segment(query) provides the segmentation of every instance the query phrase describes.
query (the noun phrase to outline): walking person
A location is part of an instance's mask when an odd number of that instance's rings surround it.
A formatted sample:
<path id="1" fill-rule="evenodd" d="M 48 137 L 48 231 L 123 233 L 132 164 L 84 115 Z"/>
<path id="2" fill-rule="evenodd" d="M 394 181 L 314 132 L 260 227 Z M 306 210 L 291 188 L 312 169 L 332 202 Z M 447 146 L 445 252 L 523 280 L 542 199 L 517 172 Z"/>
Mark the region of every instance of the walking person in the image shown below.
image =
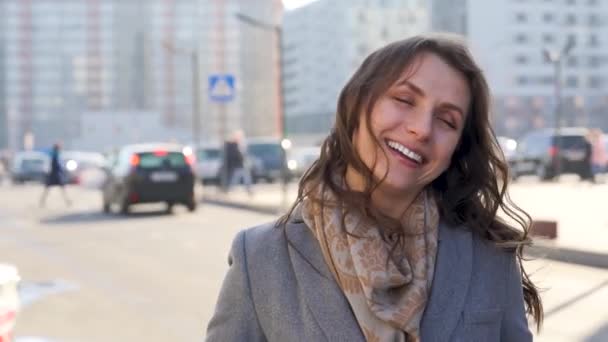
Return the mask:
<path id="1" fill-rule="evenodd" d="M 606 172 L 606 166 L 608 162 L 608 156 L 605 143 L 603 134 L 600 129 L 592 129 L 590 133 L 591 155 L 590 161 L 591 163 L 591 173 L 592 171 L 591 180 L 593 182 L 597 182 L 598 176 Z"/>
<path id="2" fill-rule="evenodd" d="M 416 36 L 386 46 L 371 54 L 350 79 L 339 96 L 335 123 L 321 150 L 321 155 L 300 181 L 298 197 L 290 211 L 277 221 L 240 232 L 234 240 L 229 258 L 229 268 L 220 293 L 214 315 L 208 324 L 207 341 L 491 341 L 524 342 L 533 340 L 525 313 L 531 313 L 539 327 L 542 320 L 542 307 L 539 293 L 522 266 L 523 247 L 528 244 L 529 216 L 512 203 L 507 196 L 508 166 L 500 155 L 497 140 L 490 125 L 490 94 L 484 76 L 462 41 L 452 36 Z M 497 216 L 499 210 L 515 222 L 513 227 Z"/>
<path id="3" fill-rule="evenodd" d="M 233 140 L 238 148 L 238 153 L 240 154 L 240 158 L 242 162 L 236 166 L 233 171 L 232 176 L 230 180 L 231 185 L 239 184 L 243 184 L 245 188 L 249 195 L 252 195 L 252 181 L 251 160 L 248 154 L 247 150 L 247 146 L 244 133 L 242 130 L 238 130 L 233 133 Z"/>
<path id="4" fill-rule="evenodd" d="M 61 164 L 60 153 L 61 148 L 59 142 L 53 145 L 51 153 L 50 166 L 50 170 L 46 178 L 45 186 L 44 190 L 40 199 L 40 207 L 44 207 L 46 203 L 46 198 L 47 198 L 50 187 L 59 186 L 61 190 L 66 205 L 71 206 L 71 200 L 69 199 L 65 189 L 65 172 Z"/>

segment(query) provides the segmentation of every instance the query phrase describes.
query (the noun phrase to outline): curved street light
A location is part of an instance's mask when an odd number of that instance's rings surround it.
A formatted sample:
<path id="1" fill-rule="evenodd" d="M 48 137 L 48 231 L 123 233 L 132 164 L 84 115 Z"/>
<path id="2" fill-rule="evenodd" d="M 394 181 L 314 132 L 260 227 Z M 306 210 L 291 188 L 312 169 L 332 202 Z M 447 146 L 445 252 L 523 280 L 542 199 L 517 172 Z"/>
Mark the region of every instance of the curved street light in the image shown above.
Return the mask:
<path id="1" fill-rule="evenodd" d="M 565 58 L 568 57 L 575 45 L 575 41 L 573 37 L 569 36 L 567 41 L 561 50 L 557 51 L 547 49 L 543 49 L 542 53 L 546 61 L 553 64 L 554 68 L 554 83 L 555 101 L 556 101 L 554 117 L 555 123 L 555 146 L 557 150 L 556 158 L 554 162 L 555 167 L 554 174 L 556 180 L 561 173 L 561 159 L 560 155 L 561 151 L 561 140 L 560 136 L 561 128 L 562 104 L 562 63 Z"/>

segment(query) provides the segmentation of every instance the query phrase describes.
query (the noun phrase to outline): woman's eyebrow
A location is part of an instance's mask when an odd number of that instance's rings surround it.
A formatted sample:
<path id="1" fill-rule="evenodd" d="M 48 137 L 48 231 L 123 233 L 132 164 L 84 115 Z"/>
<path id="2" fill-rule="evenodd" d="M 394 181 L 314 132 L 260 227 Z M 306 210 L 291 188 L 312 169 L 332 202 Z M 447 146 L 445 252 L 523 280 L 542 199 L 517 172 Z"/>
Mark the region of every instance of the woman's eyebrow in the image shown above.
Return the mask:
<path id="1" fill-rule="evenodd" d="M 406 86 L 418 95 L 422 97 L 425 97 L 426 95 L 424 91 L 419 87 L 414 84 L 407 79 L 403 79 L 397 83 L 397 86 Z"/>
<path id="2" fill-rule="evenodd" d="M 461 118 L 464 118 L 464 111 L 458 106 L 452 103 L 446 102 L 444 102 L 439 105 L 440 109 L 441 108 L 458 112 Z"/>

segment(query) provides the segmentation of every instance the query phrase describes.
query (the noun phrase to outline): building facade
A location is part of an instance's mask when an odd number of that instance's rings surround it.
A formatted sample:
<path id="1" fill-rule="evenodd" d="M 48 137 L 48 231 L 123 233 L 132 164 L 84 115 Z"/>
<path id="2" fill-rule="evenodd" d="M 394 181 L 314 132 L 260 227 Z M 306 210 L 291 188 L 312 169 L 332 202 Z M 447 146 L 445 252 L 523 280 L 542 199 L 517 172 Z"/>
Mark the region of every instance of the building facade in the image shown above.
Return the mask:
<path id="1" fill-rule="evenodd" d="M 555 123 L 555 111 L 557 103 L 555 95 L 555 67 L 545 59 L 543 51 L 557 52 L 562 50 L 569 39 L 574 41 L 574 48 L 563 58 L 562 67 L 562 125 L 600 127 L 607 130 L 608 95 L 606 91 L 608 83 L 608 2 L 599 0 L 498 0 L 494 1 L 468 0 L 468 37 L 474 53 L 485 71 L 495 100 L 495 126 L 500 133 L 517 137 L 534 127 L 553 127 Z"/>
<path id="2" fill-rule="evenodd" d="M 179 141 L 190 143 L 193 139 L 193 99 L 198 95 L 199 101 L 201 141 L 219 140 L 233 129 L 243 129 L 250 136 L 278 135 L 276 122 L 278 106 L 278 57 L 275 34 L 250 28 L 237 20 L 235 13 L 244 13 L 264 22 L 280 24 L 282 8 L 280 0 L 256 1 L 255 6 L 248 0 L 173 0 L 91 1 L 69 0 L 53 2 L 38 0 L 25 1 L 6 0 L 0 2 L 3 20 L 0 36 L 0 120 L 6 120 L 6 144 L 15 149 L 23 149 L 26 135 L 34 138 L 34 147 L 44 147 L 60 140 L 68 147 L 90 132 L 82 127 L 84 113 L 157 113 L 157 120 L 168 129 L 184 131 Z M 208 76 L 227 73 L 234 76 L 236 85 L 234 101 L 222 104 L 213 103 L 208 96 Z M 193 91 L 193 76 L 195 69 L 199 75 L 199 93 Z M 192 54 L 197 54 L 199 64 L 193 65 Z M 155 137 L 139 137 L 149 141 Z"/>
<path id="3" fill-rule="evenodd" d="M 6 68 L 2 66 L 6 65 L 6 38 L 5 19 L 0 22 L 0 150 L 8 148 L 8 118 L 6 104 L 6 97 L 5 93 L 6 83 Z M 4 2 L 0 2 L 0 18 L 6 18 L 6 5 Z"/>
<path id="4" fill-rule="evenodd" d="M 285 37 L 284 56 L 284 66 L 285 102 L 288 135 L 308 139 L 307 143 L 314 142 L 326 134 L 333 123 L 339 93 L 352 74 L 366 57 L 376 49 L 390 42 L 429 30 L 430 26 L 429 8 L 426 1 L 414 0 L 319 0 L 308 5 L 285 13 L 284 22 Z"/>

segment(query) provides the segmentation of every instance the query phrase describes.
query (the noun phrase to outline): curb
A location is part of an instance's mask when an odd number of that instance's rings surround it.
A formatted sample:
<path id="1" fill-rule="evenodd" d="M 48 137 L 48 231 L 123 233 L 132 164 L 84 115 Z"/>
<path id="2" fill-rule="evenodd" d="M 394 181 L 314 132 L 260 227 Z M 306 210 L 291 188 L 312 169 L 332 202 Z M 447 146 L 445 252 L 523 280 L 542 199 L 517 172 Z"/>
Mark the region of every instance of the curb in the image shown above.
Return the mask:
<path id="1" fill-rule="evenodd" d="M 275 205 L 268 205 L 254 204 L 239 202 L 227 199 L 218 198 L 215 196 L 202 196 L 202 202 L 205 203 L 227 207 L 237 209 L 245 210 L 263 214 L 277 215 L 281 214 L 280 208 Z"/>
<path id="2" fill-rule="evenodd" d="M 544 239 L 535 239 L 533 245 L 527 249 L 526 254 L 534 258 L 539 258 L 553 260 L 573 264 L 598 268 L 608 269 L 608 253 L 600 253 L 565 247 L 556 246 L 553 242 L 548 242 Z M 219 198 L 216 196 L 203 196 L 203 202 L 206 203 L 265 214 L 276 215 L 283 213 L 277 205 L 265 205 L 240 202 L 228 199 Z"/>
<path id="3" fill-rule="evenodd" d="M 535 258 L 541 258 L 574 264 L 604 269 L 608 269 L 608 254 L 588 251 L 567 247 L 562 247 L 540 240 L 534 240 L 534 244 L 528 250 L 527 254 Z"/>

